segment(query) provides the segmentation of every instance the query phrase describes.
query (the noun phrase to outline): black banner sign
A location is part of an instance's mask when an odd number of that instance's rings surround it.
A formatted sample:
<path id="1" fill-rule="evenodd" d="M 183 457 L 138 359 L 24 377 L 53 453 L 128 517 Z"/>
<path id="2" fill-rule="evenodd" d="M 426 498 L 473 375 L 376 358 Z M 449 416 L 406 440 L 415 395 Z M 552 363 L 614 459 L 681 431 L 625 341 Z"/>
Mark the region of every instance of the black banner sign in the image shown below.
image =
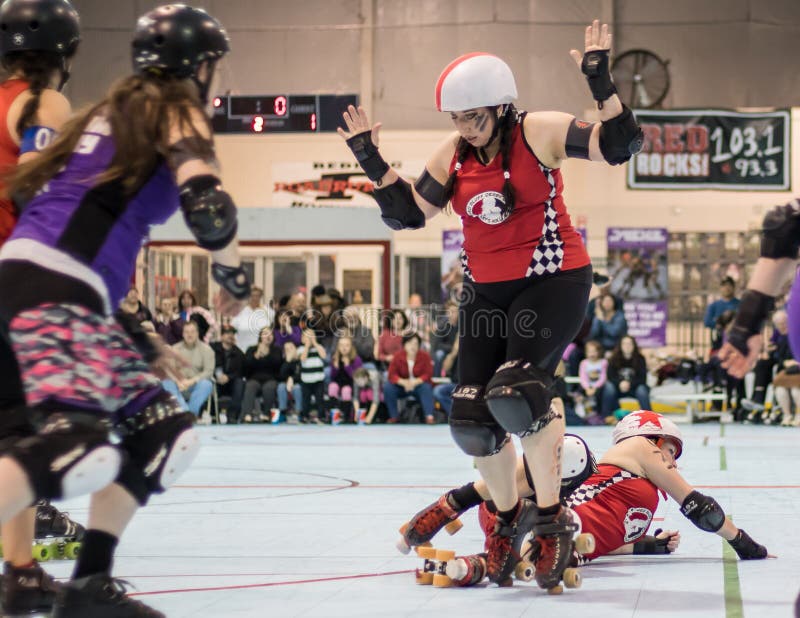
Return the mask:
<path id="1" fill-rule="evenodd" d="M 645 136 L 643 150 L 628 163 L 628 187 L 634 189 L 712 189 L 777 191 L 790 189 L 790 110 L 758 113 L 735 112 L 723 110 L 686 110 L 668 111 L 636 110 L 635 114 Z"/>

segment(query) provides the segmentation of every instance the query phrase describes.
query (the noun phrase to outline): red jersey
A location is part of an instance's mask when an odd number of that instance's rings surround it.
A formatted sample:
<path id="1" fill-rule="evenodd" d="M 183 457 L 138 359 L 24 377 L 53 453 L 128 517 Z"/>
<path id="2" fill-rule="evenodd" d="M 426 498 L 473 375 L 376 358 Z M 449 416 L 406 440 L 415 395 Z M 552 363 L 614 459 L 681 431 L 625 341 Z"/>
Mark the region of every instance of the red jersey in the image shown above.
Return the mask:
<path id="1" fill-rule="evenodd" d="M 649 527 L 659 502 L 659 491 L 655 485 L 649 481 L 617 466 L 608 464 L 598 464 L 598 471 L 583 483 L 567 500 L 567 505 L 579 515 L 582 523 L 582 530 L 593 534 L 596 542 L 596 551 L 584 557 L 590 560 L 609 553 L 625 544 L 634 542 L 642 537 Z"/>
<path id="2" fill-rule="evenodd" d="M 526 140 L 522 129 L 525 113 L 521 113 L 512 136 L 509 171 L 515 192 L 515 207 L 510 217 L 502 212 L 504 205 L 502 190 L 504 183 L 502 157 L 499 153 L 488 165 L 484 165 L 471 155 L 462 163 L 452 199 L 453 209 L 462 218 L 464 239 L 462 250 L 462 265 L 467 278 L 479 283 L 506 281 L 576 269 L 591 264 L 580 234 L 573 227 L 562 197 L 563 183 L 560 170 L 548 168 L 539 161 Z M 454 170 L 457 160 L 454 155 L 449 172 Z"/>
<path id="3" fill-rule="evenodd" d="M 8 130 L 7 123 L 8 110 L 15 99 L 24 91 L 28 89 L 28 82 L 17 79 L 10 79 L 0 84 L 0 247 L 8 239 L 16 222 L 16 210 L 6 192 L 2 178 L 16 166 L 19 155 L 19 147 L 14 141 Z"/>

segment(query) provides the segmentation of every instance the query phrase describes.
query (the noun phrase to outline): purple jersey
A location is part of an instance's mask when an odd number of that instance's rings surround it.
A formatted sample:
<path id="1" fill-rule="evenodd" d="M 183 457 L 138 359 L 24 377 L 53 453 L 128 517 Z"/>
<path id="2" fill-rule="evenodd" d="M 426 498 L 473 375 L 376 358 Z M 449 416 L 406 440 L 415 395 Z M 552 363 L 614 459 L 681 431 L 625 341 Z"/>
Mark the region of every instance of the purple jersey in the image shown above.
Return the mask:
<path id="1" fill-rule="evenodd" d="M 2 253 L 0 259 L 26 260 L 48 269 L 82 280 L 95 289 L 105 301 L 108 309 L 116 308 L 129 288 L 135 268 L 136 258 L 153 225 L 164 223 L 179 207 L 179 194 L 173 175 L 164 162 L 160 163 L 147 180 L 131 194 L 126 192 L 120 180 L 98 183 L 96 179 L 110 167 L 115 151 L 110 125 L 104 116 L 98 115 L 89 122 L 66 166 L 44 186 L 26 207 Z"/>

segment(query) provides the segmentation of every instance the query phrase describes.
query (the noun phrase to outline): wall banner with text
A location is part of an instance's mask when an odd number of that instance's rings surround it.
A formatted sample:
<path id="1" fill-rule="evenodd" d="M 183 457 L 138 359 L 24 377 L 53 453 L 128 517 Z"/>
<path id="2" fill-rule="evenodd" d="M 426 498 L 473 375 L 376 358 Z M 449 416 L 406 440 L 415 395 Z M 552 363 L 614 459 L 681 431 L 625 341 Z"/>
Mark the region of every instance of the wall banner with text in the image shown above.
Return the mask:
<path id="1" fill-rule="evenodd" d="M 644 134 L 643 150 L 629 162 L 627 170 L 627 186 L 633 189 L 708 189 L 773 191 L 790 190 L 790 110 L 780 110 L 772 112 L 749 113 L 720 110 L 682 110 L 670 111 L 636 110 L 635 114 Z"/>

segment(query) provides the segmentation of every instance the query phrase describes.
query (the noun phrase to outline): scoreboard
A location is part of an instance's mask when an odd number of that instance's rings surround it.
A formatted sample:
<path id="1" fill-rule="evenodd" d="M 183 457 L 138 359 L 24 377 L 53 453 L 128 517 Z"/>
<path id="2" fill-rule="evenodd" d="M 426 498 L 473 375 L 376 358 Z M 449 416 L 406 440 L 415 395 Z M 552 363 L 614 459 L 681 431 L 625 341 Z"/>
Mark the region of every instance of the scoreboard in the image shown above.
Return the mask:
<path id="1" fill-rule="evenodd" d="M 264 134 L 290 132 L 303 133 L 335 132 L 337 127 L 346 128 L 341 117 L 348 105 L 358 106 L 358 96 L 354 94 L 338 95 L 281 95 L 244 96 L 232 95 L 221 96 L 214 99 L 214 114 L 212 118 L 213 129 L 217 134 L 243 133 Z"/>

